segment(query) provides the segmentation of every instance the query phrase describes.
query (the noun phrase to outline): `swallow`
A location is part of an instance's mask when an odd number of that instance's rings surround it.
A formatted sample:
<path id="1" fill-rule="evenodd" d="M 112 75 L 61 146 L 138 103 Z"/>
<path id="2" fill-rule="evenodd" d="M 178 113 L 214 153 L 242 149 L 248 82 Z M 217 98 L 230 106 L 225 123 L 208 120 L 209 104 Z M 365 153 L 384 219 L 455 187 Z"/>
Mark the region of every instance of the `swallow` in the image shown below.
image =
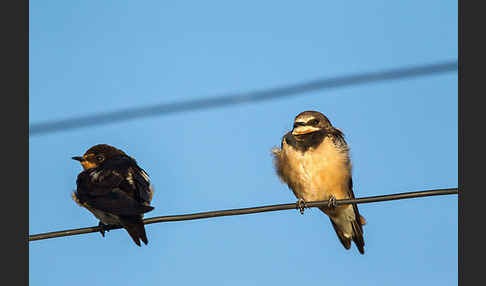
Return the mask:
<path id="1" fill-rule="evenodd" d="M 98 144 L 88 149 L 83 156 L 76 156 L 71 158 L 80 162 L 84 170 L 77 176 L 77 189 L 72 195 L 73 200 L 80 206 L 85 208 L 93 214 L 99 221 L 100 231 L 103 237 L 108 225 L 119 225 L 123 227 L 137 245 L 141 246 L 140 240 L 147 244 L 148 240 L 142 219 L 145 213 L 154 209 L 150 204 L 154 192 L 148 175 L 143 169 L 139 167 L 135 159 L 129 156 L 121 150 L 107 144 Z"/>
<path id="2" fill-rule="evenodd" d="M 352 239 L 361 254 L 364 254 L 363 225 L 367 222 L 360 214 L 356 204 L 350 204 L 335 206 L 336 199 L 354 199 L 352 176 L 352 169 L 348 146 L 346 142 L 342 131 L 334 127 L 326 116 L 316 111 L 304 111 L 295 117 L 292 130 L 285 134 L 282 139 L 280 148 L 276 147 L 271 150 L 277 175 L 293 192 L 298 199 L 298 204 L 302 214 L 307 201 L 329 200 L 327 208 L 321 206 L 320 210 L 329 216 L 332 225 L 340 241 L 345 249 L 350 249 Z"/>

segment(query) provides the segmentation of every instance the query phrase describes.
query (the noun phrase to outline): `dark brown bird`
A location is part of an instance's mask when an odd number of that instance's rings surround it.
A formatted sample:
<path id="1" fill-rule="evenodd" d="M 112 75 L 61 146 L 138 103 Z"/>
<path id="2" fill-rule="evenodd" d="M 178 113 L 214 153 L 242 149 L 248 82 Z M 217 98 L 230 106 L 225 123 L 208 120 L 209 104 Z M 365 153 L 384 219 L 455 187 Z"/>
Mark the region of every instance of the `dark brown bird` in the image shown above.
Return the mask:
<path id="1" fill-rule="evenodd" d="M 364 254 L 363 226 L 366 220 L 360 215 L 356 204 L 350 204 L 337 206 L 333 205 L 336 199 L 354 199 L 350 156 L 349 158 L 349 148 L 344 138 L 344 134 L 338 129 L 332 126 L 328 118 L 318 111 L 305 111 L 296 116 L 292 130 L 284 135 L 281 144 L 281 148 L 272 149 L 276 171 L 281 180 L 286 183 L 298 199 L 302 211 L 306 201 L 330 200 L 329 208 L 319 208 L 329 216 L 332 225 L 339 239 L 345 248 L 350 249 L 352 239 L 361 254 Z"/>
<path id="2" fill-rule="evenodd" d="M 73 200 L 79 205 L 89 210 L 100 220 L 99 225 L 103 237 L 107 225 L 120 225 L 125 228 L 135 243 L 140 246 L 140 239 L 147 245 L 148 241 L 142 220 L 144 214 L 154 209 L 150 204 L 154 192 L 148 175 L 143 169 L 139 167 L 135 159 L 127 155 L 121 150 L 107 144 L 99 144 L 88 149 L 83 156 L 78 156 L 71 158 L 80 162 L 84 170 L 77 176 L 77 189 L 73 194 Z"/>

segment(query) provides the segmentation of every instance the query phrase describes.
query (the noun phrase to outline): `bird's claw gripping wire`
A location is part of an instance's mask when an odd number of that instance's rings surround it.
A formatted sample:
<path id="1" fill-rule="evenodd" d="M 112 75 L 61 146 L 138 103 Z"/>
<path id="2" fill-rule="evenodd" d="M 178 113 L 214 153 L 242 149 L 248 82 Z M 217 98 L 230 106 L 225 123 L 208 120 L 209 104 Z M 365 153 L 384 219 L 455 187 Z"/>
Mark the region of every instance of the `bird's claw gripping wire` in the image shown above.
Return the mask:
<path id="1" fill-rule="evenodd" d="M 335 196 L 331 195 L 328 201 L 328 205 L 327 205 L 329 209 L 333 209 L 336 208 L 337 205 Z"/>
<path id="2" fill-rule="evenodd" d="M 297 208 L 300 212 L 302 216 L 303 215 L 306 207 L 306 202 L 301 198 L 299 198 L 297 202 Z"/>
<path id="3" fill-rule="evenodd" d="M 105 236 L 105 231 L 108 232 L 109 230 L 106 224 L 104 224 L 100 221 L 98 225 L 98 226 L 100 229 L 99 231 L 104 238 Z"/>

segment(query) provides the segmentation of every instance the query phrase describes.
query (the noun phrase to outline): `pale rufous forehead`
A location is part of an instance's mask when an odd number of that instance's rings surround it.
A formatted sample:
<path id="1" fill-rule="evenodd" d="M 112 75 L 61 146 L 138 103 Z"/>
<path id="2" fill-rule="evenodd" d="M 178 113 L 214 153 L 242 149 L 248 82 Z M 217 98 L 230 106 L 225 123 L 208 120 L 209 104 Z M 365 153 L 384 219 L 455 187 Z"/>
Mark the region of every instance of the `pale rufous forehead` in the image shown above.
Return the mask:
<path id="1" fill-rule="evenodd" d="M 295 118 L 295 122 L 300 122 L 305 123 L 309 121 L 310 120 L 315 119 L 319 119 L 315 117 L 317 116 L 315 116 L 310 114 L 302 114 L 304 115 L 300 115 Z"/>
<path id="2" fill-rule="evenodd" d="M 330 123 L 329 119 L 323 114 L 319 112 L 315 111 L 305 111 L 297 115 L 294 121 L 296 123 L 306 123 L 313 119 L 315 119 L 324 122 Z"/>

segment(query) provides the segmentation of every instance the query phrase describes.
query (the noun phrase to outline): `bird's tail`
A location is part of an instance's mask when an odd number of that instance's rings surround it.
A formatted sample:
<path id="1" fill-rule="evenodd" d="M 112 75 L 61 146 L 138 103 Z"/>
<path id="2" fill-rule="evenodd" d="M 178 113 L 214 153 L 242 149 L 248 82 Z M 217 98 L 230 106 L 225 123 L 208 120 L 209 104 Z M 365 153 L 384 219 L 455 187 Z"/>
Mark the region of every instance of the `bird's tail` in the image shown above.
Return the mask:
<path id="1" fill-rule="evenodd" d="M 148 241 L 146 233 L 143 222 L 141 216 L 136 216 L 138 217 L 128 217 L 120 218 L 121 223 L 133 240 L 138 246 L 141 246 L 140 240 L 142 240 L 147 246 L 148 242 Z"/>
<path id="2" fill-rule="evenodd" d="M 330 216 L 331 223 L 340 241 L 346 249 L 350 249 L 351 245 L 351 240 L 354 242 L 358 249 L 361 254 L 364 254 L 364 242 L 362 225 L 366 224 L 366 220 L 358 213 L 360 212 L 355 212 L 354 207 L 350 206 L 344 210 L 345 213 L 335 216 Z M 351 215 L 345 212 L 353 212 L 356 215 Z M 354 219 L 349 220 L 350 216 Z M 357 219 L 355 218 L 360 217 Z"/>

